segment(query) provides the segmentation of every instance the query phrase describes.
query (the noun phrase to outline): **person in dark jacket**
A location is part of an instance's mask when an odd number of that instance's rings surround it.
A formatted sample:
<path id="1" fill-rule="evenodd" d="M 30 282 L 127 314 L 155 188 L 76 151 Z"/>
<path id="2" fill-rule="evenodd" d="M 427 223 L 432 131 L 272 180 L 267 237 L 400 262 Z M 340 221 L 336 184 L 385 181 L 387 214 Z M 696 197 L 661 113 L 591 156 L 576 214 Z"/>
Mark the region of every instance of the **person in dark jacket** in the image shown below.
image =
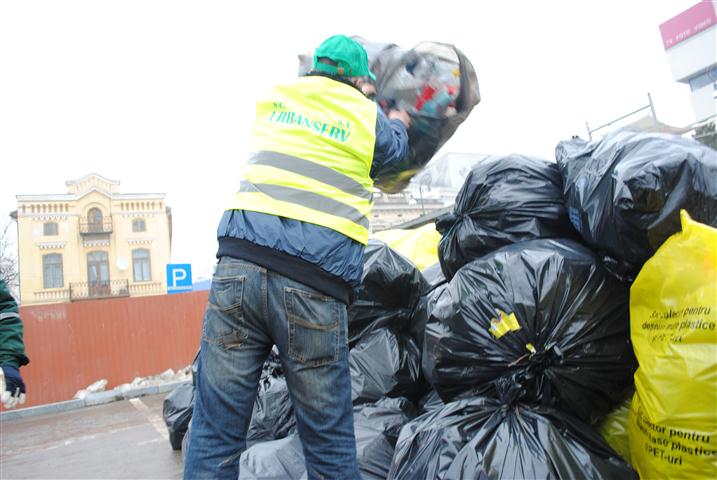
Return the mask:
<path id="1" fill-rule="evenodd" d="M 13 408 L 18 405 L 25 403 L 26 388 L 19 371 L 20 367 L 30 362 L 25 353 L 23 338 L 23 326 L 18 311 L 18 306 L 8 289 L 4 280 L 0 278 L 0 400 L 5 408 Z"/>
<path id="2" fill-rule="evenodd" d="M 309 478 L 344 479 L 359 478 L 353 424 L 347 338 L 347 309 L 360 283 L 373 194 L 373 179 L 403 159 L 408 151 L 408 116 L 405 111 L 390 111 L 387 115 L 364 94 L 370 93 L 368 78 L 372 78 L 365 49 L 349 37 L 338 35 L 325 40 L 315 51 L 312 72 L 287 85 L 279 85 L 257 102 L 252 151 L 238 191 L 222 217 L 218 230 L 218 263 L 213 280 L 203 324 L 195 404 L 184 478 L 237 478 L 239 457 L 246 447 L 246 436 L 262 365 L 274 343 L 278 347 L 292 399 Z"/>

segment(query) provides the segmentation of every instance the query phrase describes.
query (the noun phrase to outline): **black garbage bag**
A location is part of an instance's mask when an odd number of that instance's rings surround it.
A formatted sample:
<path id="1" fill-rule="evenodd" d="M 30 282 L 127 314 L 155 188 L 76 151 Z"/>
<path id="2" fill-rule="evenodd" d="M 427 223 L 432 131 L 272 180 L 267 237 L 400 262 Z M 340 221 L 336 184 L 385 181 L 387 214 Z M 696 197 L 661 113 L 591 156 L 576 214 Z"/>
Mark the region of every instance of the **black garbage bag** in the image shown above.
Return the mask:
<path id="1" fill-rule="evenodd" d="M 381 328 L 370 333 L 357 343 L 349 352 L 349 363 L 352 387 L 352 400 L 354 404 L 376 401 L 383 397 L 406 397 L 416 399 L 426 387 L 421 372 L 421 353 L 414 339 L 410 335 L 397 333 L 389 328 Z"/>
<path id="2" fill-rule="evenodd" d="M 412 404 L 405 398 L 380 399 L 372 404 L 364 404 L 354 407 L 354 426 L 357 448 L 357 458 L 361 475 L 364 480 L 372 480 L 385 479 L 389 470 L 395 444 L 402 426 L 416 415 Z M 284 439 L 256 444 L 244 452 L 240 459 L 240 480 L 297 480 L 306 478 L 303 450 L 298 435 L 292 435 Z"/>
<path id="3" fill-rule="evenodd" d="M 307 479 L 304 455 L 299 435 L 293 434 L 288 437 L 276 440 L 258 443 L 245 450 L 240 456 L 238 480 L 303 480 Z"/>
<path id="4" fill-rule="evenodd" d="M 257 391 L 257 394 L 247 434 L 247 445 L 270 440 L 281 439 L 294 432 L 296 428 L 296 422 L 291 398 L 285 378 L 280 375 L 280 370 L 271 367 L 272 356 L 264 365 Z"/>
<path id="5" fill-rule="evenodd" d="M 190 371 L 192 376 L 191 384 L 183 384 L 177 387 L 168 394 L 163 403 L 163 417 L 168 429 L 170 446 L 175 450 L 184 450 L 188 435 L 189 427 L 193 413 L 194 401 L 194 396 L 198 367 L 199 349 L 192 362 Z"/>
<path id="6" fill-rule="evenodd" d="M 392 480 L 437 479 L 582 479 L 637 479 L 637 475 L 589 426 L 557 409 L 523 404 L 507 405 L 500 400 L 486 397 L 475 397 L 456 401 L 418 417 L 404 426 L 399 437 L 388 478 Z"/>
<path id="7" fill-rule="evenodd" d="M 555 407 L 593 424 L 620 402 L 631 383 L 636 364 L 629 339 L 628 286 L 608 274 L 593 252 L 573 240 L 534 240 L 505 247 L 465 265 L 456 275 L 436 301 L 426 327 L 423 360 L 423 373 L 445 402 L 461 396 L 494 395 L 494 381 L 501 378 L 510 379 L 524 389 L 523 401 Z"/>
<path id="8" fill-rule="evenodd" d="M 359 339 L 379 328 L 391 327 L 402 333 L 408 328 L 412 312 L 422 294 L 426 289 L 426 283 L 421 273 L 414 264 L 379 240 L 370 239 L 365 250 L 362 280 L 357 300 L 348 308 L 349 344 L 352 348 Z"/>
<path id="9" fill-rule="evenodd" d="M 354 427 L 357 446 L 357 458 L 361 475 L 364 480 L 384 480 L 388 475 L 396 443 L 402 427 L 410 420 L 416 416 L 415 408 L 411 402 L 405 398 L 384 398 L 372 404 L 365 404 L 354 408 Z"/>
<path id="10" fill-rule="evenodd" d="M 436 390 L 431 390 L 421 398 L 418 403 L 418 411 L 420 415 L 442 408 L 445 404 L 441 398 Z"/>
<path id="11" fill-rule="evenodd" d="M 262 377 L 269 375 L 278 376 L 283 376 L 284 372 L 279 353 L 278 348 L 274 345 L 271 350 L 262 368 Z"/>
<path id="12" fill-rule="evenodd" d="M 163 418 L 168 430 L 170 444 L 174 450 L 180 450 L 182 446 L 182 441 L 186 433 L 192 416 L 194 404 L 194 387 L 192 383 L 183 383 L 174 388 L 165 398 L 163 402 Z"/>
<path id="13" fill-rule="evenodd" d="M 679 210 L 685 208 L 694 220 L 717 228 L 717 151 L 691 139 L 664 134 L 618 130 L 601 139 L 589 142 L 577 138 L 560 142 L 556 148 L 556 157 L 564 182 L 565 201 L 571 221 L 584 240 L 605 259 L 606 265 L 620 277 L 632 280 L 645 262 L 670 235 L 680 231 Z"/>
<path id="14" fill-rule="evenodd" d="M 569 221 L 563 199 L 562 180 L 556 164 L 540 159 L 522 155 L 515 154 L 506 156 L 492 156 L 477 164 L 472 168 L 456 198 L 452 213 L 440 216 L 435 224 L 442 236 L 439 246 L 439 258 L 444 273 L 449 280 L 466 263 L 504 246 L 522 241 L 544 238 L 569 238 L 577 236 Z"/>
<path id="15" fill-rule="evenodd" d="M 352 37 L 363 45 L 368 54 L 370 68 L 376 76 L 376 100 L 386 113 L 391 109 L 403 109 L 410 115 L 409 140 L 409 153 L 402 161 L 391 166 L 390 170 L 383 170 L 374 185 L 386 193 L 398 193 L 408 185 L 412 177 L 418 173 L 454 133 L 480 101 L 478 80 L 473 66 L 465 55 L 453 45 L 435 42 L 423 42 L 408 51 L 390 43 L 372 42 L 360 37 Z M 312 67 L 313 54 L 300 55 L 299 74 L 306 74 Z"/>
<path id="16" fill-rule="evenodd" d="M 433 289 L 447 281 L 442 271 L 441 267 L 440 262 L 432 265 L 424 269 L 422 273 L 425 279 L 428 284 L 428 289 Z"/>
<path id="17" fill-rule="evenodd" d="M 438 285 L 424 294 L 420 299 L 412 315 L 410 324 L 409 331 L 415 340 L 422 353 L 423 350 L 424 340 L 426 325 L 436 302 L 448 285 L 445 282 Z"/>

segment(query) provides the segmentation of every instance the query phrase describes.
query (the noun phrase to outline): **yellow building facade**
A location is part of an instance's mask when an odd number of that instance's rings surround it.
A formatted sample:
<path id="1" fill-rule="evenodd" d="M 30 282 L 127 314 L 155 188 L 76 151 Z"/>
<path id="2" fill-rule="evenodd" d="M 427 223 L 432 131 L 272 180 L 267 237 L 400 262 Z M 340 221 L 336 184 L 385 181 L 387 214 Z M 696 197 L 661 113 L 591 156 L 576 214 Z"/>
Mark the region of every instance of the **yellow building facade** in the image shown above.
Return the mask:
<path id="1" fill-rule="evenodd" d="M 119 181 L 108 179 L 93 173 L 76 180 L 67 181 L 68 193 L 61 194 L 17 195 L 17 211 L 12 213 L 18 224 L 18 254 L 20 289 L 20 300 L 23 305 L 54 303 L 101 298 L 167 294 L 166 265 L 170 261 L 171 243 L 171 210 L 166 206 L 164 193 L 119 193 Z"/>

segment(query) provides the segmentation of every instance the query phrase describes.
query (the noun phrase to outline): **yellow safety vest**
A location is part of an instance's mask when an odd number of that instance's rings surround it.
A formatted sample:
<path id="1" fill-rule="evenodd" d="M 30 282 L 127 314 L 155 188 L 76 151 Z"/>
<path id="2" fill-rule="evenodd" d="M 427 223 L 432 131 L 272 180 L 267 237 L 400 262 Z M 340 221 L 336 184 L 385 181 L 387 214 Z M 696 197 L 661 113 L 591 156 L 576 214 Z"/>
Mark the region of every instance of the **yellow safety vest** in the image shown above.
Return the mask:
<path id="1" fill-rule="evenodd" d="M 300 77 L 294 84 L 275 87 L 267 97 L 257 102 L 252 148 L 255 153 L 250 157 L 239 189 L 228 208 L 248 210 L 290 218 L 331 228 L 363 244 L 367 244 L 372 198 L 373 180 L 369 176 L 375 144 L 376 105 L 351 86 L 320 76 Z"/>

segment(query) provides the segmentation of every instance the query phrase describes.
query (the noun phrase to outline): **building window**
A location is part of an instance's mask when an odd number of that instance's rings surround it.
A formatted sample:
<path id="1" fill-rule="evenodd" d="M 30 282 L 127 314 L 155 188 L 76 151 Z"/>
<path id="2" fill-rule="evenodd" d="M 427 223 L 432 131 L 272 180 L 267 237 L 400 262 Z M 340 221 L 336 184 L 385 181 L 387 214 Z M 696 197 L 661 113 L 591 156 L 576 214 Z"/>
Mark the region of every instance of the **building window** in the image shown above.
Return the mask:
<path id="1" fill-rule="evenodd" d="M 43 256 L 43 285 L 45 289 L 56 288 L 62 288 L 64 285 L 62 263 L 62 256 L 59 254 L 48 254 Z"/>
<path id="2" fill-rule="evenodd" d="M 46 236 L 54 236 L 58 235 L 58 224 L 55 222 L 46 222 L 43 226 L 43 234 Z"/>
<path id="3" fill-rule="evenodd" d="M 132 231 L 135 232 L 145 232 L 146 230 L 146 224 L 144 219 L 133 219 L 132 222 Z"/>
<path id="4" fill-rule="evenodd" d="M 150 257 L 149 250 L 145 249 L 137 249 L 132 251 L 133 271 L 133 278 L 134 282 L 150 281 L 151 279 Z"/>
<path id="5" fill-rule="evenodd" d="M 103 218 L 102 211 L 98 208 L 94 208 L 90 209 L 87 215 L 88 225 L 88 231 L 91 233 L 103 232 Z"/>
<path id="6" fill-rule="evenodd" d="M 102 297 L 109 296 L 111 292 L 109 273 L 109 256 L 107 252 L 103 251 L 96 251 L 87 253 L 87 265 L 88 293 L 89 297 Z"/>

